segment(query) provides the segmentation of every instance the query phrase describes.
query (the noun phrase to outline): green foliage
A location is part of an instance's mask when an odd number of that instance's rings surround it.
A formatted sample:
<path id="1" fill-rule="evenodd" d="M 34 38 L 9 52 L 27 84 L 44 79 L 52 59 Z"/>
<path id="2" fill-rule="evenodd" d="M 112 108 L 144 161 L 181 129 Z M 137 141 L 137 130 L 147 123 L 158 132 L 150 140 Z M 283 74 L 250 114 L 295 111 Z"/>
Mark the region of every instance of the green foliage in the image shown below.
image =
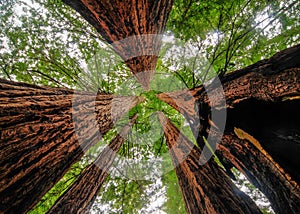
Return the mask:
<path id="1" fill-rule="evenodd" d="M 146 195 L 145 189 L 150 182 L 142 181 L 138 181 L 121 178 L 116 178 L 112 179 L 109 179 L 104 188 L 105 194 L 103 194 L 101 198 L 100 203 L 108 202 L 110 206 L 108 213 L 137 213 L 141 209 L 149 202 L 149 198 Z M 96 206 L 94 209 L 97 210 Z M 103 214 L 103 210 L 97 209 L 102 211 Z"/>
<path id="2" fill-rule="evenodd" d="M 149 170 L 156 167 L 158 171 L 169 167 L 168 151 L 161 127 L 155 115 L 158 110 L 164 112 L 179 129 L 190 139 L 195 142 L 192 132 L 183 117 L 174 109 L 156 98 L 156 94 L 195 87 L 214 77 L 249 65 L 261 59 L 269 57 L 278 51 L 299 43 L 300 21 L 300 2 L 295 0 L 284 1 L 232 0 L 228 1 L 222 0 L 200 1 L 175 0 L 168 22 L 167 31 L 168 39 L 164 40 L 158 61 L 155 76 L 150 86 L 151 92 L 145 92 L 122 61 L 85 20 L 59 0 L 9 0 L 0 4 L 0 78 L 42 85 L 65 87 L 118 95 L 132 95 L 145 97 L 145 101 L 132 109 L 97 145 L 90 149 L 80 162 L 75 164 L 72 168 L 42 199 L 31 213 L 44 213 L 67 188 L 86 165 L 94 160 L 104 146 L 108 144 L 116 134 L 118 128 L 128 122 L 129 118 L 138 112 L 139 116 L 129 137 L 119 152 L 120 157 L 138 161 L 147 161 L 153 166 L 148 169 L 130 169 L 138 175 L 147 174 Z M 93 212 L 126 213 L 153 213 L 163 210 L 168 213 L 185 213 L 184 207 L 175 172 L 171 171 L 156 180 L 146 181 L 113 175 L 107 181 L 93 208 Z M 262 195 L 256 194 L 256 189 L 244 180 L 238 180 L 240 187 L 247 187 L 255 200 L 264 200 Z M 263 212 L 270 213 L 269 205 L 262 206 Z M 150 162 L 156 158 L 166 159 L 165 162 Z M 116 162 L 114 166 L 123 166 L 121 162 Z M 156 200 L 161 202 L 155 205 Z"/>
<path id="3" fill-rule="evenodd" d="M 58 183 L 56 183 L 54 187 L 46 193 L 40 201 L 29 213 L 32 214 L 39 214 L 47 212 L 50 208 L 55 202 L 68 188 L 75 180 L 79 175 L 80 173 L 84 168 L 86 164 L 75 163 L 72 167 L 64 176 Z"/>
<path id="4" fill-rule="evenodd" d="M 168 23 L 168 30 L 178 38 L 193 46 L 195 53 L 191 56 L 186 56 L 177 67 L 177 71 L 185 74 L 180 74 L 183 78 L 187 78 L 196 82 L 193 87 L 207 80 L 206 75 L 213 69 L 215 73 L 222 75 L 227 72 L 242 68 L 254 63 L 264 58 L 268 58 L 275 53 L 288 47 L 299 43 L 300 38 L 299 36 L 300 28 L 298 15 L 300 11 L 300 5 L 299 1 L 256 1 L 252 0 L 228 1 L 219 0 L 207 1 L 187 1 L 179 0 L 174 3 Z M 200 61 L 207 61 L 213 66 L 208 69 L 196 66 L 200 64 L 197 59 L 198 57 Z M 200 71 L 201 74 L 194 81 L 195 73 Z M 191 59 L 198 63 L 182 63 Z M 189 48 L 185 43 L 185 47 L 179 46 L 185 49 Z"/>
<path id="5" fill-rule="evenodd" d="M 186 213 L 184 205 L 183 198 L 177 196 L 181 196 L 181 193 L 177 178 L 174 170 L 172 170 L 172 171 L 163 175 L 163 182 L 167 188 L 166 193 L 166 201 L 164 205 L 163 210 L 167 213 L 178 214 L 182 214 Z"/>
<path id="6" fill-rule="evenodd" d="M 23 1 L 19 0 L 9 4 L 5 4 L 2 6 L 0 22 L 1 29 L 0 36 L 0 40 L 3 44 L 0 50 L 0 60 L 1 70 L 0 77 L 10 79 L 38 84 L 54 86 L 63 86 L 85 88 L 84 83 L 80 81 L 79 76 L 83 69 L 81 64 L 92 57 L 96 51 L 100 40 L 99 37 L 91 27 L 78 15 L 60 1 L 54 0 L 47 1 L 43 0 L 29 1 Z"/>

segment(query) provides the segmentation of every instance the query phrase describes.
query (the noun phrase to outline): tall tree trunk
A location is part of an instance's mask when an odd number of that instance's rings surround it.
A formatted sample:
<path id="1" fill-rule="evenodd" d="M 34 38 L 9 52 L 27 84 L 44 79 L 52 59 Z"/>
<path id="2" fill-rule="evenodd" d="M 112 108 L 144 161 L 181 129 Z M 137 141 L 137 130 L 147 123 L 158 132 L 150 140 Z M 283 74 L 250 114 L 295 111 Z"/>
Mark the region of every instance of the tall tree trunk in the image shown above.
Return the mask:
<path id="1" fill-rule="evenodd" d="M 137 114 L 131 119 L 130 123 L 123 128 L 112 141 L 101 153 L 94 162 L 87 167 L 65 193 L 57 200 L 53 206 L 47 213 L 51 214 L 62 213 L 88 213 L 105 180 L 108 175 L 108 172 L 115 158 L 117 153 L 125 140 L 129 132 L 137 117 Z"/>
<path id="2" fill-rule="evenodd" d="M 102 136 L 113 127 L 114 121 L 119 119 L 131 108 L 141 101 L 138 97 L 115 97 L 111 95 L 101 94 L 96 95 L 88 92 L 79 92 L 66 89 L 41 87 L 20 83 L 11 82 L 0 79 L 0 206 L 0 213 L 12 213 L 17 211 L 21 213 L 29 211 L 52 186 L 70 169 L 71 165 L 78 161 L 82 156 L 86 150 L 96 143 Z"/>
<path id="3" fill-rule="evenodd" d="M 240 171 L 244 173 L 249 180 L 263 192 L 266 193 L 269 200 L 272 204 L 273 210 L 277 213 L 293 213 L 295 214 L 300 213 L 300 192 L 296 182 L 292 180 L 290 176 L 284 171 L 280 165 L 276 163 L 272 157 L 262 148 L 259 142 L 252 136 L 240 129 L 235 129 L 236 135 L 229 134 L 225 134 L 221 143 L 218 148 L 217 153 L 225 158 L 226 163 L 230 163 Z M 269 175 L 271 171 L 273 175 Z"/>
<path id="4" fill-rule="evenodd" d="M 163 127 L 171 157 L 183 196 L 187 212 L 192 214 L 197 213 L 209 213 L 207 214 L 216 213 L 261 213 L 259 209 L 251 199 L 244 193 L 239 190 L 221 168 L 211 159 L 203 165 L 199 165 L 201 150 L 190 141 L 183 135 L 180 132 L 160 111 L 159 115 L 159 119 Z"/>
<path id="5" fill-rule="evenodd" d="M 124 1 L 114 0 L 109 1 L 105 0 L 93 1 L 95 0 L 63 0 L 63 2 L 75 9 L 78 12 L 99 32 L 108 43 L 112 45 L 116 53 L 120 55 L 137 79 L 146 90 L 149 90 L 150 81 L 154 73 L 161 45 L 162 33 L 164 32 L 169 14 L 174 0 L 128 0 Z"/>
<path id="6" fill-rule="evenodd" d="M 300 191 L 300 168 L 299 164 L 300 150 L 299 140 L 300 132 L 299 122 L 300 92 L 300 64 L 299 60 L 300 52 L 300 44 L 278 53 L 269 59 L 261 61 L 241 70 L 230 73 L 222 79 L 222 83 L 226 99 L 227 115 L 227 120 L 223 138 L 216 150 L 216 153 L 230 174 L 230 168 L 234 166 L 246 175 L 252 183 L 262 191 L 268 198 L 275 212 L 282 213 L 299 213 Z M 190 121 L 191 127 L 199 145 L 203 147 L 202 136 L 207 137 L 211 131 L 218 128 L 218 121 L 211 121 L 212 108 L 215 112 L 223 111 L 221 101 L 218 97 L 220 93 L 220 88 L 216 89 L 212 86 L 206 87 L 215 97 L 208 97 L 204 87 L 170 93 L 159 94 L 158 97 L 172 106 L 179 111 Z M 244 133 L 248 138 L 241 139 L 236 133 Z M 240 130 L 240 132 L 233 131 Z"/>

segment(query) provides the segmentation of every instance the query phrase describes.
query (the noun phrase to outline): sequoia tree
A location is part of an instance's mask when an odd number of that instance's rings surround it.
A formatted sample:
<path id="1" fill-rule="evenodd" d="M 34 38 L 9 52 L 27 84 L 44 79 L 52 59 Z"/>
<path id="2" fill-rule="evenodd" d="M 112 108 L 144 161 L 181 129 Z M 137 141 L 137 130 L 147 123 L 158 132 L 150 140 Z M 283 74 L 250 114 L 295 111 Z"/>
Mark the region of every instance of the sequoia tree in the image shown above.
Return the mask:
<path id="1" fill-rule="evenodd" d="M 69 188 L 56 202 L 53 206 L 47 213 L 88 213 L 96 197 L 99 193 L 102 186 L 107 176 L 108 176 L 109 170 L 115 158 L 118 151 L 124 142 L 129 132 L 131 127 L 135 121 L 138 115 L 136 115 L 131 119 L 130 123 L 123 127 L 121 131 L 117 135 L 110 143 L 100 154 L 80 175 L 76 180 Z"/>
<path id="2" fill-rule="evenodd" d="M 174 0 L 163 0 L 155 1 L 151 0 L 139 1 L 134 0 L 126 1 L 104 1 L 82 0 L 64 0 L 62 1 L 69 5 L 82 15 L 103 37 L 121 57 L 141 84 L 146 90 L 150 90 L 150 81 L 155 71 L 156 66 L 161 44 L 162 34 L 164 32 L 169 14 Z"/>
<path id="3" fill-rule="evenodd" d="M 219 145 L 216 145 L 216 153 L 230 175 L 230 168 L 235 167 L 245 174 L 248 179 L 268 197 L 274 210 L 279 213 L 289 212 L 290 213 L 298 213 L 300 208 L 299 165 L 299 146 L 297 139 L 299 135 L 299 112 L 300 77 L 299 66 L 300 46 L 298 45 L 278 53 L 269 59 L 261 61 L 241 70 L 236 71 L 224 76 L 221 80 L 226 99 L 227 117 L 224 135 Z M 183 114 L 190 122 L 194 134 L 200 147 L 203 148 L 204 144 L 201 136 L 207 136 L 211 130 L 218 130 L 218 121 L 211 121 L 212 108 L 215 112 L 224 111 L 224 106 L 220 97 L 220 88 L 214 86 L 214 82 L 205 88 L 203 86 L 189 90 L 161 94 L 157 96 L 162 100 L 168 103 Z M 206 95 L 208 89 L 211 96 Z M 213 146 L 217 142 L 209 142 Z"/>
<path id="4" fill-rule="evenodd" d="M 1 130 L 0 145 L 0 187 L 0 212 L 26 212 L 30 210 L 51 187 L 70 169 L 71 165 L 78 161 L 83 155 L 85 151 L 100 140 L 102 135 L 109 131 L 117 120 L 121 118 L 127 111 L 142 100 L 136 97 L 119 97 L 107 94 L 95 94 L 87 92 L 77 91 L 61 88 L 53 88 L 36 86 L 28 84 L 7 81 L 0 79 L 0 126 Z"/>
<path id="5" fill-rule="evenodd" d="M 3 99 L 0 104 L 4 106 L 1 110 L 3 121 L 1 152 L 1 184 L 1 211 L 9 212 L 16 210 L 23 212 L 29 211 L 50 188 L 70 169 L 71 165 L 80 159 L 86 150 L 92 146 L 100 139 L 100 135 L 105 133 L 112 128 L 114 122 L 141 100 L 134 97 L 115 98 L 111 95 L 96 95 L 96 101 L 93 93 L 75 92 L 65 89 L 52 89 L 8 82 L 2 80 L 2 87 Z M 160 49 L 161 39 L 160 33 L 164 31 L 168 15 L 172 5 L 172 1 L 130 1 L 126 2 L 92 1 L 65 1 L 79 12 L 88 22 L 92 24 L 108 43 L 114 43 L 113 48 L 122 58 L 145 89 L 149 91 L 149 83 L 156 66 L 158 53 Z M 146 37 L 133 37 L 137 35 L 144 35 L 146 34 L 154 34 Z M 119 42 L 133 35 L 129 41 Z M 113 19 L 117 16 L 124 19 L 122 21 Z M 96 118 L 92 115 L 96 111 Z M 131 12 L 133 7 L 136 13 Z M 9 154 L 4 157 L 5 153 Z"/>
<path id="6" fill-rule="evenodd" d="M 222 169 L 217 164 L 213 159 L 208 160 L 205 164 L 201 165 L 201 162 L 205 162 L 205 160 L 201 160 L 201 150 L 183 135 L 171 122 L 163 113 L 159 112 L 158 115 L 160 121 L 163 127 L 172 161 L 176 172 L 183 197 L 185 203 L 186 211 L 191 214 L 196 213 L 257 213 L 261 213 L 260 210 L 250 198 L 236 187 Z"/>
<path id="7" fill-rule="evenodd" d="M 300 40 L 293 36 L 299 32 L 298 19 L 291 16 L 292 24 L 288 25 L 289 14 L 282 11 L 290 11 L 297 16 L 297 2 L 290 1 L 282 6 L 276 2 L 266 6 L 255 1 L 224 1 L 220 5 L 213 1 L 175 1 L 159 0 L 127 0 L 123 1 L 91 0 L 62 0 L 80 14 L 102 37 L 123 60 L 146 90 L 150 90 L 150 82 L 159 59 L 158 54 L 162 44 L 161 35 L 165 30 L 168 17 L 173 4 L 173 15 L 169 29 L 171 33 L 188 40 L 187 46 L 196 41 L 200 41 L 199 46 L 205 47 L 206 39 L 213 35 L 218 36 L 213 46 L 204 49 L 211 55 L 209 68 L 215 67 L 220 77 L 226 100 L 219 103 L 220 88 L 215 88 L 216 81 L 203 85 L 195 77 L 194 68 L 190 76 L 173 65 L 169 66 L 172 74 L 176 73 L 190 90 L 159 94 L 159 98 L 183 114 L 189 122 L 199 147 L 195 146 L 168 121 L 166 135 L 169 148 L 175 145 L 176 151 L 169 150 L 174 163 L 180 160 L 176 155 L 184 153 L 184 147 L 193 150 L 176 170 L 188 212 L 249 212 L 260 212 L 247 196 L 236 189 L 227 175 L 232 177 L 231 168 L 235 167 L 246 175 L 248 179 L 268 197 L 275 211 L 281 213 L 299 213 L 299 206 L 299 119 L 299 46 L 288 49 L 267 60 L 261 61 L 244 69 L 222 76 L 229 70 L 265 57 L 264 51 L 269 48 L 271 53 Z M 1 205 L 0 212 L 26 212 L 69 170 L 72 164 L 78 161 L 85 151 L 97 142 L 102 135 L 112 128 L 114 122 L 142 99 L 130 96 L 122 97 L 106 94 L 77 91 L 59 88 L 50 88 L 0 80 L 0 88 L 0 156 L 0 195 Z M 50 42 L 45 43 L 37 38 L 35 29 L 29 28 L 30 39 L 24 36 L 24 27 L 29 26 L 25 18 L 21 20 L 27 24 L 16 27 L 18 34 L 11 33 L 10 28 L 14 25 L 6 25 L 10 18 L 5 16 L 1 25 L 9 39 L 8 45 L 14 44 L 16 48 L 7 55 L 1 55 L 1 75 L 9 79 L 16 79 L 27 82 L 50 83 L 43 78 L 59 84 L 64 83 L 72 85 L 85 72 L 75 69 L 81 62 L 74 62 L 73 58 L 64 61 L 68 66 L 63 67 L 64 54 L 57 54 L 61 48 L 49 48 Z M 226 175 L 213 160 L 202 166 L 196 164 L 205 145 L 205 138 L 210 135 L 219 134 L 222 124 L 212 118 L 212 113 L 225 113 L 227 107 L 227 119 L 224 135 L 219 145 L 214 141 L 208 140 L 227 172 Z M 95 51 L 95 43 L 85 43 L 87 34 L 99 38 L 96 33 L 87 33 L 86 25 L 79 26 L 85 26 L 74 31 L 81 39 L 68 40 L 65 51 L 69 52 L 69 43 L 75 43 L 88 54 L 85 60 L 90 60 Z M 265 35 L 261 35 L 256 27 L 267 19 L 271 24 L 280 19 L 284 29 L 278 37 L 270 39 Z M 98 185 L 90 186 L 85 177 L 81 177 L 74 185 L 76 192 L 86 185 L 90 188 L 79 203 L 86 205 L 90 202 L 89 196 L 95 196 Z M 257 9 L 267 10 L 268 17 L 258 21 L 248 15 Z M 79 23 L 74 11 L 66 15 L 69 22 Z M 97 69 L 94 75 L 98 78 L 95 85 L 97 90 L 101 91 L 99 78 L 101 69 Z M 62 4 L 59 0 L 54 3 L 52 7 L 60 15 Z M 28 52 L 30 61 L 15 58 Z M 41 25 L 35 20 L 32 24 L 37 25 L 38 31 L 47 27 Z M 64 34 L 67 27 L 63 25 L 56 33 Z M 36 19 L 51 19 L 47 16 L 41 15 L 39 11 Z M 108 84 L 111 76 L 103 75 L 103 81 Z M 72 201 L 72 195 L 67 194 L 62 197 L 68 201 Z M 254 56 L 245 51 L 240 49 L 250 50 L 258 54 Z M 115 77 L 122 79 L 118 69 L 115 73 Z M 178 137 L 182 140 L 177 145 L 173 140 Z M 274 46 L 259 47 L 273 42 Z M 52 5 L 52 1 L 36 1 L 46 3 Z M 160 116 L 162 123 L 166 122 L 166 118 Z M 219 184 L 217 190 L 212 183 Z M 46 41 L 50 37 L 46 31 Z M 42 43 L 38 48 L 36 42 Z M 173 73 L 171 67 L 177 68 Z M 225 205 L 226 201 L 233 206 Z M 208 90 L 213 97 L 207 95 Z"/>

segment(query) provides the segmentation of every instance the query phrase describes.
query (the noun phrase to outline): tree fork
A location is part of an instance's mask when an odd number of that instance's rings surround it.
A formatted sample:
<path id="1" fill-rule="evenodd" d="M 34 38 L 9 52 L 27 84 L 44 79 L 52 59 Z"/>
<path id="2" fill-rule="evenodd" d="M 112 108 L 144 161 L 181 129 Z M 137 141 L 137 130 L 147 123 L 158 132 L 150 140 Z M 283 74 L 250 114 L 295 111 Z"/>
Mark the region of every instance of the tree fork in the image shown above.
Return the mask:
<path id="1" fill-rule="evenodd" d="M 244 193 L 239 190 L 221 168 L 215 163 L 213 159 L 208 160 L 205 164 L 200 165 L 200 161 L 205 161 L 200 159 L 201 150 L 197 147 L 183 135 L 180 132 L 163 113 L 159 112 L 159 119 L 163 127 L 172 161 L 174 166 L 185 204 L 186 210 L 189 213 L 250 213 L 261 213 L 259 209 L 251 199 Z"/>
<path id="2" fill-rule="evenodd" d="M 162 33 L 164 32 L 169 14 L 174 0 L 129 0 L 125 1 L 113 0 L 109 1 L 103 0 L 96 1 L 92 0 L 64 0 L 62 1 L 74 9 L 97 30 L 108 43 L 111 44 L 116 53 L 122 58 L 144 88 L 149 91 L 150 81 L 155 71 L 157 60 L 161 45 Z"/>
<path id="3" fill-rule="evenodd" d="M 17 83 L 0 79 L 0 199 L 0 212 L 12 212 L 18 210 L 18 212 L 26 212 L 30 210 L 51 187 L 69 170 L 71 166 L 81 158 L 86 150 L 96 143 L 101 137 L 104 134 L 112 128 L 115 121 L 119 119 L 131 108 L 143 99 L 136 97 L 114 97 L 113 95 L 101 94 L 94 94 L 87 92 L 82 92 L 59 88 L 52 88 L 36 86 L 22 83 Z"/>

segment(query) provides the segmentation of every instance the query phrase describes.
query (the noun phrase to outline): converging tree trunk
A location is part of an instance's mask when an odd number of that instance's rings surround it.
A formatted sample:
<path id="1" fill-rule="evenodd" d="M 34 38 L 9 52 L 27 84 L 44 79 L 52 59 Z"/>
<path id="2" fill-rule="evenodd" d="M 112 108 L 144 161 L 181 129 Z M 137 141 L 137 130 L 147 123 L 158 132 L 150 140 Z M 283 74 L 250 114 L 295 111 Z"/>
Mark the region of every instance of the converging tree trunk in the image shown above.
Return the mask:
<path id="1" fill-rule="evenodd" d="M 222 122 L 212 119 L 212 112 L 220 115 L 227 112 L 227 119 L 224 134 L 218 146 L 214 137 L 207 142 L 213 146 L 217 146 L 216 153 L 229 175 L 233 176 L 230 168 L 235 167 L 246 175 L 248 179 L 268 197 L 275 212 L 282 213 L 300 213 L 300 207 L 300 117 L 299 113 L 300 101 L 300 44 L 281 52 L 270 58 L 224 76 L 221 80 L 223 88 L 218 87 L 215 80 L 208 86 L 203 85 L 193 89 L 159 94 L 158 98 L 171 105 L 185 116 L 189 123 L 199 146 L 194 145 L 160 112 L 159 119 L 163 127 L 170 153 L 188 213 L 262 213 L 250 198 L 235 186 L 221 167 L 212 158 L 206 162 L 201 154 L 205 145 L 203 138 L 220 133 Z M 0 213 L 27 213 L 55 183 L 83 156 L 84 152 L 100 140 L 101 136 L 109 131 L 117 120 L 143 99 L 131 96 L 115 96 L 108 94 L 96 94 L 60 88 L 40 87 L 22 83 L 17 83 L 0 79 Z M 145 90 L 150 90 L 150 81 L 155 70 L 164 30 L 174 0 L 128 0 L 124 1 L 114 0 L 62 0 L 80 14 L 94 27 L 124 61 Z M 116 154 L 124 140 L 123 134 L 127 134 L 136 117 L 131 121 L 100 155 L 93 164 L 88 166 L 76 181 L 59 199 L 49 212 L 87 212 L 99 191 Z M 219 99 L 223 89 L 226 100 Z"/>
<path id="2" fill-rule="evenodd" d="M 161 45 L 162 33 L 164 32 L 169 14 L 174 0 L 145 0 L 141 1 L 137 0 L 128 0 L 124 1 L 114 0 L 109 1 L 105 0 L 93 1 L 95 0 L 62 0 L 68 5 L 75 9 L 79 13 L 98 31 L 109 44 L 111 44 L 116 53 L 120 55 L 142 86 L 148 91 L 150 86 L 150 81 L 155 71 L 157 60 Z"/>
<path id="3" fill-rule="evenodd" d="M 284 171 L 280 165 L 276 163 L 272 157 L 263 149 L 257 140 L 247 133 L 240 129 L 235 129 L 236 135 L 225 134 L 223 137 L 222 142 L 219 146 L 217 153 L 225 158 L 226 163 L 230 163 L 240 171 L 257 187 L 266 194 L 269 200 L 272 204 L 273 210 L 277 213 L 300 213 L 300 199 L 299 188 L 296 182 L 292 180 L 290 176 Z"/>
<path id="4" fill-rule="evenodd" d="M 55 203 L 51 209 L 47 212 L 48 214 L 67 213 L 88 213 L 105 180 L 108 175 L 108 172 L 119 150 L 126 138 L 131 129 L 131 127 L 134 123 L 138 115 L 135 115 L 131 120 L 117 135 L 112 141 L 101 153 L 92 164 L 91 164 L 83 171 L 72 185 L 68 189 Z"/>
<path id="5" fill-rule="evenodd" d="M 30 210 L 51 187 L 70 169 L 71 165 L 78 161 L 82 156 L 86 150 L 100 140 L 101 136 L 111 129 L 115 121 L 119 119 L 131 108 L 142 100 L 136 97 L 114 97 L 113 95 L 99 94 L 94 94 L 86 92 L 79 92 L 67 89 L 40 87 L 27 84 L 11 82 L 0 79 L 0 205 L 0 213 L 10 213 L 17 212 L 24 213 Z"/>
<path id="6" fill-rule="evenodd" d="M 300 90 L 300 64 L 299 60 L 300 52 L 300 44 L 278 53 L 269 59 L 261 61 L 241 70 L 226 75 L 222 80 L 226 100 L 227 114 L 227 120 L 223 138 L 217 148 L 216 153 L 230 175 L 230 167 L 235 167 L 245 174 L 249 180 L 267 196 L 275 212 L 282 213 L 299 213 L 300 205 L 299 170 L 300 146 L 299 142 L 300 130 L 299 124 Z M 212 108 L 216 112 L 225 110 L 217 108 L 223 107 L 219 100 L 220 88 L 213 87 L 214 81 L 210 86 L 181 91 L 171 93 L 159 94 L 158 97 L 172 106 L 183 114 L 190 122 L 194 134 L 201 148 L 203 145 L 202 136 L 207 137 L 211 130 L 218 129 L 218 121 L 211 121 Z M 210 90 L 210 94 L 215 95 L 208 97 L 206 90 Z"/>
<path id="7" fill-rule="evenodd" d="M 183 135 L 180 132 L 160 111 L 159 114 L 159 119 L 163 127 L 171 157 L 182 193 L 185 204 L 186 210 L 189 214 L 200 213 L 209 213 L 207 214 L 216 213 L 261 213 L 259 209 L 251 199 L 244 193 L 239 190 L 221 168 L 215 163 L 213 159 L 208 160 L 205 164 L 200 165 L 200 162 L 205 162 L 205 160 L 200 160 L 201 150 Z"/>

